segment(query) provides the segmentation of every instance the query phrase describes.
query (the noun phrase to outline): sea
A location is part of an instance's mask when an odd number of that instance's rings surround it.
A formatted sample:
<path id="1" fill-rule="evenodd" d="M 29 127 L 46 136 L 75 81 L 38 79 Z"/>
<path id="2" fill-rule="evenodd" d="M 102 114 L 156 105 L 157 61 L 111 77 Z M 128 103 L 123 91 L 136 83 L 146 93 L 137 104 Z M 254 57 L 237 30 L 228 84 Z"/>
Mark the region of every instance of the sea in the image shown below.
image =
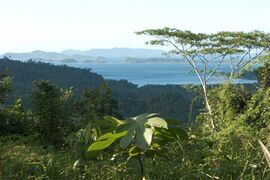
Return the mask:
<path id="1" fill-rule="evenodd" d="M 200 84 L 199 80 L 196 74 L 192 70 L 189 64 L 182 63 L 178 63 L 164 64 L 166 63 L 155 64 L 151 63 L 147 64 L 112 64 L 106 63 L 102 64 L 82 63 L 67 63 L 66 65 L 73 67 L 82 68 L 86 68 L 91 69 L 92 72 L 95 72 L 101 75 L 106 79 L 117 80 L 126 80 L 130 82 L 139 86 L 150 85 L 172 85 L 195 84 Z M 228 80 L 226 77 L 219 75 L 211 77 L 208 84 L 216 84 L 223 83 Z M 230 72 L 230 68 L 229 64 L 222 64 L 218 71 L 221 72 Z M 237 83 L 256 83 L 256 80 L 239 79 L 235 79 L 234 82 Z M 213 63 L 208 65 L 209 70 L 214 68 L 217 64 Z M 202 68 L 203 66 L 199 64 L 198 67 Z"/>

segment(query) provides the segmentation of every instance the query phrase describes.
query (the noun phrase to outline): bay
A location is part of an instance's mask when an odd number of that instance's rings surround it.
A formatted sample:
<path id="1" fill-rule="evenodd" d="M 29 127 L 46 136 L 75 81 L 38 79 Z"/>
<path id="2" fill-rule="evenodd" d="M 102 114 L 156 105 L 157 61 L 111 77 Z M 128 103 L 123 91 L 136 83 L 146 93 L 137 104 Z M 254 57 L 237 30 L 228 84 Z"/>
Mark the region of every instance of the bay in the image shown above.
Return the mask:
<path id="1" fill-rule="evenodd" d="M 166 63 L 158 64 L 152 64 L 154 63 L 146 64 L 102 64 L 80 63 L 67 63 L 66 65 L 79 68 L 88 68 L 92 69 L 92 71 L 102 75 L 105 79 L 120 80 L 127 80 L 139 86 L 143 86 L 148 84 L 163 85 L 171 84 L 175 85 L 182 84 L 199 84 L 198 78 L 196 74 L 192 72 L 192 68 L 187 64 L 183 63 L 179 63 L 165 64 Z M 215 76 L 210 79 L 209 84 L 217 84 L 225 82 L 228 78 L 220 76 Z M 254 83 L 257 81 L 252 80 L 240 79 L 235 79 L 234 82 L 237 83 Z M 219 71 L 230 72 L 230 68 L 229 64 L 224 64 L 220 67 Z M 214 62 L 213 64 L 209 64 L 209 68 L 213 68 L 217 65 Z M 197 67 L 202 68 L 202 64 Z"/>

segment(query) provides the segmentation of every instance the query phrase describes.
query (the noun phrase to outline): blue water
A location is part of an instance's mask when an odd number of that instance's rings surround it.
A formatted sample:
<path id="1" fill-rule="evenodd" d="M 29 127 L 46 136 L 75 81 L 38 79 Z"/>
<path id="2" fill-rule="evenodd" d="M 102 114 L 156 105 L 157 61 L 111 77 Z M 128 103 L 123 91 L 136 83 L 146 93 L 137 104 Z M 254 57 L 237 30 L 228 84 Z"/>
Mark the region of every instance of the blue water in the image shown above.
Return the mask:
<path id="1" fill-rule="evenodd" d="M 100 74 L 106 79 L 119 80 L 124 79 L 129 81 L 140 86 L 151 84 L 157 84 L 161 85 L 172 84 L 199 84 L 199 81 L 197 75 L 193 73 L 191 67 L 187 64 L 182 63 L 172 64 L 101 64 L 79 63 L 69 63 L 68 66 L 83 68 L 91 68 L 93 72 Z M 209 83 L 214 84 L 221 83 L 227 80 L 225 77 L 217 76 L 210 79 Z M 234 81 L 237 83 L 253 83 L 256 81 L 251 80 L 237 79 Z M 225 64 L 220 67 L 220 71 L 230 72 L 230 68 L 228 64 Z M 210 64 L 209 68 L 214 68 L 216 64 Z"/>

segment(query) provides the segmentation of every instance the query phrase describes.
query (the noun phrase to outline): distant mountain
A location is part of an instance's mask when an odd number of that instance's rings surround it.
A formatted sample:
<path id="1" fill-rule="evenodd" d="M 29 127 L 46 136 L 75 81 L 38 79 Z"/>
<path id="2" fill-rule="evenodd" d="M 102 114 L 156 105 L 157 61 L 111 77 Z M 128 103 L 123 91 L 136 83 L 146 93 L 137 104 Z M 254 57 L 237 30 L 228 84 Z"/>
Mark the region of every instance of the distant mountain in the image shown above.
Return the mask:
<path id="1" fill-rule="evenodd" d="M 30 59 L 40 61 L 60 61 L 64 59 L 68 58 L 68 57 L 60 53 L 52 52 L 47 52 L 38 50 L 36 51 L 35 51 L 27 53 L 7 53 L 4 55 L 11 59 L 22 60 L 22 61 L 26 61 Z"/>
<path id="2" fill-rule="evenodd" d="M 85 55 L 84 51 L 85 53 L 85 51 L 78 50 L 68 49 L 61 52 L 63 54 L 72 56 L 73 55 Z"/>
<path id="3" fill-rule="evenodd" d="M 99 56 L 107 58 L 124 58 L 128 57 L 141 58 L 158 58 L 165 57 L 162 55 L 166 52 L 161 50 L 155 49 L 143 49 L 123 48 L 113 48 L 111 49 L 93 49 L 85 51 L 73 50 L 66 50 L 62 51 L 63 54 L 70 55 L 84 55 L 97 57 Z"/>
<path id="4" fill-rule="evenodd" d="M 105 63 L 105 59 L 100 57 L 87 56 L 81 55 L 70 55 L 62 53 L 53 52 L 49 52 L 37 50 L 37 51 L 30 52 L 26 53 L 7 53 L 3 55 L 7 57 L 10 59 L 25 61 L 31 60 L 34 61 L 49 62 L 54 63 L 52 62 L 65 63 L 83 62 L 96 63 Z"/>
<path id="5" fill-rule="evenodd" d="M 110 49 L 93 49 L 85 51 L 68 49 L 61 52 L 49 52 L 37 50 L 32 52 L 22 53 L 7 53 L 3 55 L 8 57 L 10 59 L 25 61 L 31 60 L 33 61 L 37 61 L 55 63 L 77 63 L 75 62 L 82 63 L 149 63 L 153 62 L 153 63 L 161 61 L 165 63 L 167 59 L 164 55 L 165 51 L 157 49 L 143 49 L 121 48 L 114 48 Z"/>

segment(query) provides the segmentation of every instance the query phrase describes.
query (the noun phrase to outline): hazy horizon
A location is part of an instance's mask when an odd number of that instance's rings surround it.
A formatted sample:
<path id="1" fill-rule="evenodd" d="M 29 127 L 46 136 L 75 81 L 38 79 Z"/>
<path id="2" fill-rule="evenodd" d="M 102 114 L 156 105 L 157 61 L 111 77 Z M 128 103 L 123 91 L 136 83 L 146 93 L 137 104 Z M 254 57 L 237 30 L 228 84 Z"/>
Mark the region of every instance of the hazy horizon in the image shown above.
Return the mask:
<path id="1" fill-rule="evenodd" d="M 133 32 L 151 28 L 157 28 L 170 27 L 197 32 L 210 33 L 220 31 L 245 31 L 260 30 L 269 32 L 270 28 L 269 17 L 270 19 L 270 1 L 265 0 L 249 1 L 240 0 L 236 1 L 230 0 L 207 0 L 203 1 L 193 0 L 140 0 L 134 1 L 116 0 L 112 1 L 100 0 L 80 0 L 76 1 L 66 0 L 42 0 L 38 1 L 32 0 L 10 0 L 1 3 L 0 12 L 0 20 L 2 28 L 0 28 L 0 55 L 9 52 L 31 52 L 35 50 L 39 50 L 51 52 L 60 52 L 67 49 L 84 50 L 94 49 L 121 48 L 134 48 L 163 49 L 159 47 L 146 46 L 144 43 L 148 38 L 143 36 L 137 36 Z"/>
<path id="2" fill-rule="evenodd" d="M 136 50 L 140 49 L 147 50 L 147 49 L 152 50 L 165 50 L 160 47 L 159 48 L 154 46 L 146 46 L 144 47 L 135 48 L 133 47 L 119 47 L 103 48 L 98 48 L 82 49 L 73 49 L 69 48 L 55 51 L 51 50 L 53 51 L 48 50 L 48 51 L 41 49 L 34 49 L 29 51 L 13 52 L 9 51 L 1 53 L 0 54 L 1 55 L 3 55 L 7 53 L 31 53 L 37 51 L 42 51 L 50 53 L 62 53 L 64 51 L 70 50 L 81 51 L 98 50 L 102 50 L 119 49 L 135 49 L 133 50 L 138 49 Z"/>

